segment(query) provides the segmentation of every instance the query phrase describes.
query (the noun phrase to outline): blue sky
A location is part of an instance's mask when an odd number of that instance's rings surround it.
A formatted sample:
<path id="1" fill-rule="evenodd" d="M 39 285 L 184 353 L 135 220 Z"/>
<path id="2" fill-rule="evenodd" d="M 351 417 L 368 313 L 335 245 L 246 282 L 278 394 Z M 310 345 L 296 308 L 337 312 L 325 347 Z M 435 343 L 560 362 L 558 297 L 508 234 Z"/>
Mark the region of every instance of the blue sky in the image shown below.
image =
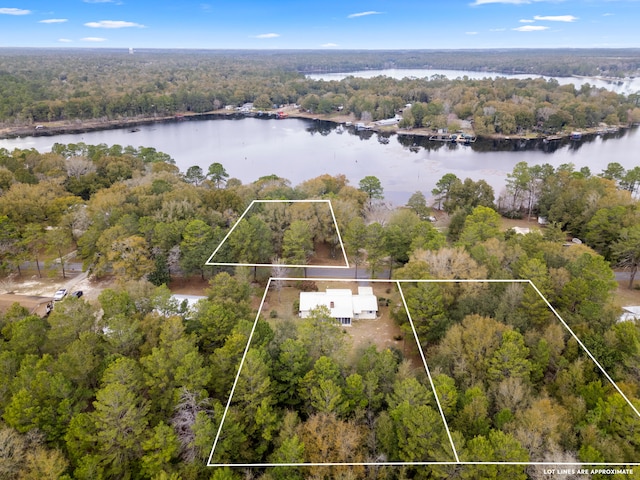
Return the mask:
<path id="1" fill-rule="evenodd" d="M 559 47 L 640 47 L 638 21 L 640 17 L 640 0 L 340 0 L 304 1 L 282 0 L 195 0 L 70 0 L 58 1 L 24 0 L 0 0 L 0 47 L 202 48 L 211 49 L 432 49 Z"/>

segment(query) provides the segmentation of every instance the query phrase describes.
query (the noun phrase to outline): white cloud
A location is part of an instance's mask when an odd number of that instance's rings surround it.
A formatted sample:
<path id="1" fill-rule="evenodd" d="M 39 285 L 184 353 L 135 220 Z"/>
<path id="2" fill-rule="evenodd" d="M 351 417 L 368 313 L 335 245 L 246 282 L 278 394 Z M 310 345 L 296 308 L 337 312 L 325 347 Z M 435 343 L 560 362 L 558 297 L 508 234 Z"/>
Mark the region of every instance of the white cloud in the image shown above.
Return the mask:
<path id="1" fill-rule="evenodd" d="M 137 23 L 125 21 L 102 20 L 98 22 L 90 22 L 83 24 L 86 26 L 92 28 L 98 28 L 115 29 L 132 27 L 145 28 L 145 26 Z"/>
<path id="2" fill-rule="evenodd" d="M 540 21 L 546 21 L 565 22 L 572 23 L 570 22 L 575 22 L 578 18 L 572 15 L 549 16 L 544 16 L 536 15 L 533 19 Z"/>
<path id="3" fill-rule="evenodd" d="M 81 40 L 85 42 L 103 42 L 107 40 L 106 38 L 98 37 L 85 37 L 81 39 Z"/>
<path id="4" fill-rule="evenodd" d="M 372 11 L 365 11 L 363 12 L 356 13 L 350 14 L 346 17 L 349 18 L 355 18 L 372 15 L 379 15 L 383 13 L 384 12 Z"/>
<path id="5" fill-rule="evenodd" d="M 255 36 L 255 38 L 264 39 L 276 38 L 280 37 L 280 34 L 274 33 L 266 33 L 264 34 L 260 34 Z"/>
<path id="6" fill-rule="evenodd" d="M 101 3 L 115 3 L 115 1 L 113 0 L 83 0 L 84 3 L 96 4 Z"/>
<path id="7" fill-rule="evenodd" d="M 535 21 L 536 20 L 528 19 L 522 19 L 518 21 L 520 22 L 518 23 L 534 23 Z"/>
<path id="8" fill-rule="evenodd" d="M 62 38 L 58 39 L 58 42 L 66 43 L 70 43 L 73 41 L 70 39 L 65 38 Z"/>
<path id="9" fill-rule="evenodd" d="M 64 23 L 68 21 L 68 19 L 47 19 L 37 22 L 40 23 L 49 24 Z"/>
<path id="10" fill-rule="evenodd" d="M 476 35 L 479 33 L 476 31 L 468 31 L 464 33 L 467 35 Z"/>
<path id="11" fill-rule="evenodd" d="M 546 26 L 525 25 L 520 27 L 514 28 L 512 30 L 523 32 L 542 31 L 547 30 L 550 28 Z"/>
<path id="12" fill-rule="evenodd" d="M 320 45 L 320 46 L 324 48 L 329 48 L 338 47 L 339 45 L 335 43 L 327 43 Z"/>
<path id="13" fill-rule="evenodd" d="M 506 28 L 492 28 L 494 29 L 489 29 L 490 32 L 499 32 L 506 31 Z"/>
<path id="14" fill-rule="evenodd" d="M 601 16 L 603 16 L 607 17 L 608 16 L 614 16 L 614 14 L 612 13 L 606 13 Z"/>
<path id="15" fill-rule="evenodd" d="M 11 15 L 19 16 L 20 15 L 27 15 L 33 13 L 29 10 L 14 8 L 0 8 L 0 14 Z"/>

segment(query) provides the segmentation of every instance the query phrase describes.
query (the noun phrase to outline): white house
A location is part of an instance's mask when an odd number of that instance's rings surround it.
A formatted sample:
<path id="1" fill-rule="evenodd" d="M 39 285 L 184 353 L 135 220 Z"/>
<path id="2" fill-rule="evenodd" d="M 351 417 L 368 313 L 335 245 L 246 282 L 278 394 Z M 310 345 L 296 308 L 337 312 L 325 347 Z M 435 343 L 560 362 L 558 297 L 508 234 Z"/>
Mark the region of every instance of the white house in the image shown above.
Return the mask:
<path id="1" fill-rule="evenodd" d="M 378 303 L 377 298 L 373 293 L 372 287 L 358 287 L 358 294 L 354 295 L 350 289 L 328 289 L 324 292 L 301 292 L 299 302 L 299 316 L 302 318 L 309 318 L 311 310 L 319 306 L 324 305 L 329 309 L 331 317 L 339 321 L 341 325 L 348 326 L 352 325 L 352 320 L 365 319 L 375 319 L 378 311 Z"/>
<path id="2" fill-rule="evenodd" d="M 392 118 L 384 119 L 377 121 L 375 123 L 380 126 L 389 126 L 396 125 L 402 120 L 402 116 L 397 115 L 396 116 Z"/>

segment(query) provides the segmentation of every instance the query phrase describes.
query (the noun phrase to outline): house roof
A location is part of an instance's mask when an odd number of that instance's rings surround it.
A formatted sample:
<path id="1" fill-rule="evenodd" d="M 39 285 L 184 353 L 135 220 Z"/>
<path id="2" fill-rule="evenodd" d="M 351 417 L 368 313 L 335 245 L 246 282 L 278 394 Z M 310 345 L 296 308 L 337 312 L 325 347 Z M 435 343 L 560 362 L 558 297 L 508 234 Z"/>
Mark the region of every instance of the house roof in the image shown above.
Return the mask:
<path id="1" fill-rule="evenodd" d="M 308 311 L 321 305 L 325 306 L 329 309 L 330 313 L 333 318 L 353 318 L 352 292 L 350 290 L 334 289 L 327 289 L 327 292 L 300 292 L 300 311 Z"/>
<path id="2" fill-rule="evenodd" d="M 353 296 L 353 311 L 356 313 L 360 313 L 364 311 L 378 311 L 378 306 L 377 297 L 373 293 L 372 287 L 358 287 L 358 295 Z"/>
<path id="3" fill-rule="evenodd" d="M 321 305 L 325 306 L 329 309 L 331 317 L 336 318 L 353 318 L 355 313 L 360 313 L 364 311 L 378 311 L 377 300 L 371 287 L 359 287 L 357 295 L 354 295 L 350 289 L 328 289 L 324 292 L 300 292 L 300 311 L 309 311 Z"/>

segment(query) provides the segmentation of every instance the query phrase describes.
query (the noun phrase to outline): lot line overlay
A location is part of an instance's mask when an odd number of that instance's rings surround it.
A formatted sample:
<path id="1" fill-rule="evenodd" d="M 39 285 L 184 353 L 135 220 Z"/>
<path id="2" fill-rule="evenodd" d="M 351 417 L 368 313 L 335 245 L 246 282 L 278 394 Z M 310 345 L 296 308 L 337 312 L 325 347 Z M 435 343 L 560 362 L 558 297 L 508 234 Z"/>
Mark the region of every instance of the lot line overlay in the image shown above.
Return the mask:
<path id="1" fill-rule="evenodd" d="M 299 277 L 270 277 L 266 286 L 245 348 L 218 428 L 207 463 L 208 467 L 266 468 L 271 467 L 318 467 L 351 466 L 469 466 L 496 465 L 558 467 L 568 466 L 583 467 L 640 467 L 640 462 L 557 462 L 471 461 L 461 461 L 448 426 L 420 341 L 402 290 L 402 284 L 431 283 L 519 283 L 531 285 L 557 319 L 593 362 L 639 418 L 640 412 L 633 404 L 575 333 L 548 301 L 531 280 L 523 279 L 412 279 L 395 280 L 381 279 L 309 278 L 305 280 L 314 281 L 352 283 L 378 283 L 395 284 L 399 292 L 426 372 L 455 458 L 453 462 L 437 461 L 423 461 L 405 462 L 393 461 L 371 462 L 285 463 L 214 463 L 213 459 L 216 447 L 220 439 L 225 420 L 259 319 L 272 281 L 300 281 Z"/>
<path id="2" fill-rule="evenodd" d="M 316 199 L 314 200 L 253 200 L 219 244 L 204 265 L 213 266 L 233 266 L 256 267 L 272 267 L 276 265 L 272 263 L 255 264 L 255 263 L 214 262 L 213 259 L 240 223 L 250 211 L 255 204 L 259 204 L 280 203 L 284 204 L 305 203 L 316 203 L 327 204 L 329 209 L 339 244 L 341 253 L 344 260 L 344 265 L 336 265 L 280 264 L 287 268 L 305 268 L 309 267 L 327 269 L 349 269 L 349 263 L 337 223 L 334 211 L 330 200 Z"/>

